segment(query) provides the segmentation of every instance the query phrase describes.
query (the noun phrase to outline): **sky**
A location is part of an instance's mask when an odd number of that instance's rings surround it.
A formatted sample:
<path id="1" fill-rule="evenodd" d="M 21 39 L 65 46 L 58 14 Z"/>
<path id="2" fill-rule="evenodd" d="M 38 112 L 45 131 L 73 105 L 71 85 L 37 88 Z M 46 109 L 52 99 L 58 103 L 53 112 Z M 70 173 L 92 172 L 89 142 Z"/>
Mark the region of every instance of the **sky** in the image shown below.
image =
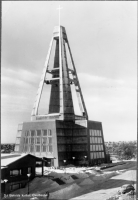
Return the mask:
<path id="1" fill-rule="evenodd" d="M 61 25 L 65 27 L 69 41 L 79 80 L 87 110 L 88 114 L 90 120 L 102 122 L 104 137 L 104 141 L 128 141 L 137 139 L 137 6 L 135 1 L 51 1 L 2 1 L 2 42 L 1 47 L 2 51 L 1 56 L 1 143 L 15 143 L 18 124 L 21 122 L 30 121 L 31 113 L 44 65 L 48 49 L 54 28 L 58 23 L 58 12 L 57 7 L 61 5 Z"/>

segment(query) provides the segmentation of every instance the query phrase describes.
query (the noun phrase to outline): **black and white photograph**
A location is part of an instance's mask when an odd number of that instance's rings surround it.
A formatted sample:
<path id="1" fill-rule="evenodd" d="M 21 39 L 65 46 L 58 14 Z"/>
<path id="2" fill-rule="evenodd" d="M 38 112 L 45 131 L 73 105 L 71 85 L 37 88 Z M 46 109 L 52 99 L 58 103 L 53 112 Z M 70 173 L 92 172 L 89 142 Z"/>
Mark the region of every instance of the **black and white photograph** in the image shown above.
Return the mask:
<path id="1" fill-rule="evenodd" d="M 2 1 L 1 18 L 1 200 L 105 200 L 137 200 L 137 89 L 137 1 Z"/>

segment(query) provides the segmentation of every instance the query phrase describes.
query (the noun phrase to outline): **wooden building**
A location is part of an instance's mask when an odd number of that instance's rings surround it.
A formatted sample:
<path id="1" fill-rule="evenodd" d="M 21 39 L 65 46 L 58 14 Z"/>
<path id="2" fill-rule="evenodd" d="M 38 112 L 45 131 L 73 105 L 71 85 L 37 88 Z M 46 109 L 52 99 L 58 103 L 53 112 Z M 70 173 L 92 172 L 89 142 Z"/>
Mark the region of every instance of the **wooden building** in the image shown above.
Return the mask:
<path id="1" fill-rule="evenodd" d="M 36 167 L 37 162 L 41 162 L 42 170 L 42 176 L 43 174 L 43 161 L 42 159 L 37 157 L 30 154 L 21 154 L 23 155 L 17 154 L 12 154 L 6 155 L 6 154 L 3 156 L 1 156 L 1 193 L 3 197 L 3 194 L 8 194 L 12 191 L 20 188 L 25 187 L 28 181 L 28 177 L 27 174 L 30 174 L 29 180 L 32 180 L 36 175 L 35 169 Z"/>

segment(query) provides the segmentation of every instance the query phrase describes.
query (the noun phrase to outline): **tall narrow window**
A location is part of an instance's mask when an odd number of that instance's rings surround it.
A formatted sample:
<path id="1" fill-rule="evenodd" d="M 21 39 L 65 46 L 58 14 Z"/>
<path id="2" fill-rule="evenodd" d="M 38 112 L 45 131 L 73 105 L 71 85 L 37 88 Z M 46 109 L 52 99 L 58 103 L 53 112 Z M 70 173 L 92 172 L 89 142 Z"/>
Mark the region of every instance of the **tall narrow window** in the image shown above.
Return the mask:
<path id="1" fill-rule="evenodd" d="M 44 137 L 42 139 L 42 144 L 47 144 L 47 139 L 48 138 Z"/>
<path id="2" fill-rule="evenodd" d="M 96 145 L 96 151 L 98 151 L 98 145 Z"/>
<path id="3" fill-rule="evenodd" d="M 43 132 L 43 136 L 47 136 L 47 130 L 46 130 L 41 131 Z"/>
<path id="4" fill-rule="evenodd" d="M 31 145 L 30 150 L 30 152 L 34 152 L 34 147 L 35 146 Z"/>
<path id="5" fill-rule="evenodd" d="M 47 146 L 42 146 L 42 152 L 46 152 L 47 150 Z"/>
<path id="6" fill-rule="evenodd" d="M 92 130 L 92 136 L 96 135 L 94 134 L 94 130 Z"/>
<path id="7" fill-rule="evenodd" d="M 104 152 L 102 152 L 102 158 L 104 158 Z"/>
<path id="8" fill-rule="evenodd" d="M 101 133 L 101 129 L 99 132 L 100 137 L 102 134 Z"/>
<path id="9" fill-rule="evenodd" d="M 94 152 L 94 159 L 96 159 L 96 152 Z"/>
<path id="10" fill-rule="evenodd" d="M 30 131 L 26 131 L 26 136 L 30 136 Z"/>
<path id="11" fill-rule="evenodd" d="M 98 159 L 99 157 L 99 152 L 96 153 L 97 157 Z"/>
<path id="12" fill-rule="evenodd" d="M 36 138 L 36 144 L 40 144 L 40 138 Z"/>
<path id="13" fill-rule="evenodd" d="M 26 138 L 25 143 L 28 144 L 28 138 Z"/>
<path id="14" fill-rule="evenodd" d="M 41 136 L 41 130 L 37 130 L 37 136 Z"/>
<path id="15" fill-rule="evenodd" d="M 91 159 L 93 159 L 93 153 L 89 154 L 91 155 Z"/>
<path id="16" fill-rule="evenodd" d="M 35 130 L 31 130 L 31 136 L 34 137 L 35 135 Z"/>
<path id="17" fill-rule="evenodd" d="M 37 145 L 36 148 L 36 152 L 40 152 L 40 146 Z"/>
<path id="18" fill-rule="evenodd" d="M 52 154 L 53 150 L 52 145 L 49 145 L 49 152 L 51 152 Z"/>
<path id="19" fill-rule="evenodd" d="M 103 145 L 101 145 L 101 150 L 103 150 Z"/>
<path id="20" fill-rule="evenodd" d="M 49 128 L 48 132 L 48 136 L 52 136 L 52 132 Z"/>
<path id="21" fill-rule="evenodd" d="M 95 145 L 93 145 L 93 151 L 97 150 L 95 149 Z"/>
<path id="22" fill-rule="evenodd" d="M 31 140 L 31 144 L 34 144 L 34 138 L 30 138 Z"/>
<path id="23" fill-rule="evenodd" d="M 49 137 L 49 144 L 52 144 L 52 139 L 53 138 Z"/>
<path id="24" fill-rule="evenodd" d="M 26 145 L 25 144 L 24 152 L 27 152 L 28 150 L 28 146 Z"/>

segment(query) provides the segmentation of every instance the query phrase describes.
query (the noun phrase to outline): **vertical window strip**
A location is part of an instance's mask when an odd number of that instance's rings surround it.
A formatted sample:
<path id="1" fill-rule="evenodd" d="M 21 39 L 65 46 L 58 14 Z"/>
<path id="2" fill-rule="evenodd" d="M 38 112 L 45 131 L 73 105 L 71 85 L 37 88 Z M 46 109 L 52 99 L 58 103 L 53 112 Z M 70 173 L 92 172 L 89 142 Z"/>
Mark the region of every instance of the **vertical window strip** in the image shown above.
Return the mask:
<path id="1" fill-rule="evenodd" d="M 98 152 L 96 152 L 96 158 L 98 158 Z"/>
<path id="2" fill-rule="evenodd" d="M 100 151 L 99 154 L 100 158 L 102 158 L 102 153 Z"/>
<path id="3" fill-rule="evenodd" d="M 97 136 L 99 136 L 99 130 L 97 130 Z"/>
<path id="4" fill-rule="evenodd" d="M 91 151 L 91 155 L 90 153 L 91 157 L 92 160 L 94 157 L 93 153 Z"/>
<path id="5" fill-rule="evenodd" d="M 104 158 L 104 152 L 102 152 L 102 158 Z"/>
<path id="6" fill-rule="evenodd" d="M 95 160 L 97 157 L 96 156 L 96 152 L 94 152 L 94 156 Z"/>
<path id="7" fill-rule="evenodd" d="M 101 131 L 100 129 L 100 136 L 102 136 Z"/>
<path id="8" fill-rule="evenodd" d="M 92 136 L 94 136 L 94 130 L 92 128 Z"/>

